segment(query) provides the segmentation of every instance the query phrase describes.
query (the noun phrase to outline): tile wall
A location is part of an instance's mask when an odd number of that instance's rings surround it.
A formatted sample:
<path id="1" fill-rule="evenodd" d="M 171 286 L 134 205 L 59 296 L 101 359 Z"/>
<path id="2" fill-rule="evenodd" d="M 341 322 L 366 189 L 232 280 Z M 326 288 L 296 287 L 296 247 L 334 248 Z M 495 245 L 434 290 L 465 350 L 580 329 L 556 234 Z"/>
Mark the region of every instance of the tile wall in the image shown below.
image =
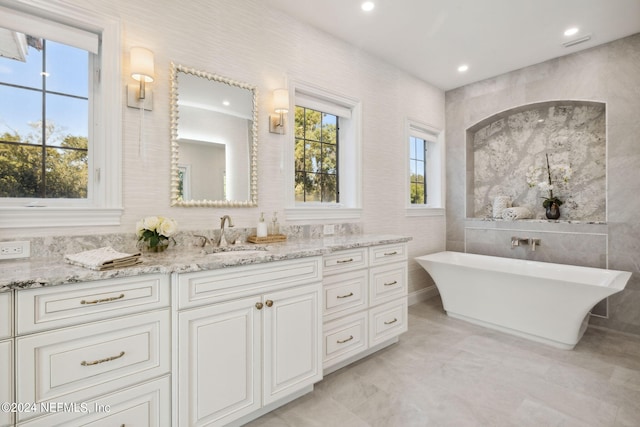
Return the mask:
<path id="1" fill-rule="evenodd" d="M 606 265 L 610 268 L 634 272 L 624 291 L 609 298 L 609 319 L 592 318 L 591 324 L 640 335 L 640 196 L 640 87 L 640 33 L 610 43 L 548 61 L 446 92 L 447 179 L 447 249 L 459 251 L 470 250 L 514 257 L 538 258 L 555 262 L 585 265 Z M 480 224 L 466 218 L 466 187 L 473 185 L 473 168 L 467 161 L 466 130 L 483 119 L 499 112 L 530 103 L 550 101 L 561 99 L 587 100 L 606 103 L 607 117 L 607 151 L 606 224 L 579 224 L 565 223 L 559 231 L 557 223 L 551 222 L 533 225 L 529 223 L 519 224 L 520 232 L 544 232 L 555 244 L 542 246 L 534 254 L 511 251 L 507 237 L 512 232 L 496 229 L 494 224 Z"/>

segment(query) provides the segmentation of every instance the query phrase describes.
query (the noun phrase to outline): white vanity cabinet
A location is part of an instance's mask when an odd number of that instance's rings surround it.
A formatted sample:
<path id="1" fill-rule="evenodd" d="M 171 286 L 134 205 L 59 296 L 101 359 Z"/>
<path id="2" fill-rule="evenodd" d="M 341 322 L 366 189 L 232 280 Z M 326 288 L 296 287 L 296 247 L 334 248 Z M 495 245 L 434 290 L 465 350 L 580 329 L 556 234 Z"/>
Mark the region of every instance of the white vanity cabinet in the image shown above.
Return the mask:
<path id="1" fill-rule="evenodd" d="M 177 315 L 178 330 L 176 348 L 177 358 L 174 397 L 178 402 L 177 426 L 216 426 L 250 419 L 278 406 L 311 389 L 314 383 L 322 379 L 321 262 L 319 257 L 308 258 L 234 267 L 203 272 L 180 274 L 174 276 L 180 309 Z"/>
<path id="2" fill-rule="evenodd" d="M 9 403 L 14 402 L 13 393 L 13 383 L 14 379 L 13 370 L 13 340 L 4 340 L 0 342 L 0 403 Z M 0 410 L 0 427 L 12 425 L 13 421 L 13 413 L 10 411 Z"/>
<path id="3" fill-rule="evenodd" d="M 0 292 L 0 403 L 9 402 L 14 402 L 14 395 L 13 386 L 14 382 L 13 367 L 13 341 L 12 337 L 13 325 L 13 291 Z M 9 411 L 0 410 L 0 427 L 10 426 L 13 422 L 13 413 Z"/>
<path id="4" fill-rule="evenodd" d="M 6 291 L 4 292 L 0 292 L 0 341 L 12 337 L 13 325 L 13 291 Z"/>
<path id="5" fill-rule="evenodd" d="M 159 426 L 170 425 L 171 316 L 170 301 L 170 283 L 168 275 L 152 274 L 133 277 L 21 290 L 16 292 L 16 329 L 15 348 L 16 402 L 33 402 L 39 409 L 34 412 L 18 412 L 15 422 L 20 426 L 81 425 L 132 425 Z"/>
<path id="6" fill-rule="evenodd" d="M 323 316 L 323 367 L 326 374 L 397 341 L 397 336 L 407 330 L 407 243 L 396 243 L 338 251 L 323 257 L 323 293 L 324 297 Z"/>

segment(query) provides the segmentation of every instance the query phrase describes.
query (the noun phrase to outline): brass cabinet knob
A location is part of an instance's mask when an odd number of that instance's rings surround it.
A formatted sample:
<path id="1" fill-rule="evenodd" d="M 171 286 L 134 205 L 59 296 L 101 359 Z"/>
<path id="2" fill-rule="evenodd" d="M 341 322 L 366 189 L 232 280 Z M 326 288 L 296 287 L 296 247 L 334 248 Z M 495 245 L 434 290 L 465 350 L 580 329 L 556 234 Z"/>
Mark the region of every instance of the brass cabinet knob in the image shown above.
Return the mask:
<path id="1" fill-rule="evenodd" d="M 272 300 L 268 300 L 264 303 L 268 306 L 266 307 L 271 307 L 273 306 L 273 302 Z"/>
<path id="2" fill-rule="evenodd" d="M 263 307 L 263 303 L 261 302 L 257 302 L 255 305 L 258 310 L 261 310 Z"/>

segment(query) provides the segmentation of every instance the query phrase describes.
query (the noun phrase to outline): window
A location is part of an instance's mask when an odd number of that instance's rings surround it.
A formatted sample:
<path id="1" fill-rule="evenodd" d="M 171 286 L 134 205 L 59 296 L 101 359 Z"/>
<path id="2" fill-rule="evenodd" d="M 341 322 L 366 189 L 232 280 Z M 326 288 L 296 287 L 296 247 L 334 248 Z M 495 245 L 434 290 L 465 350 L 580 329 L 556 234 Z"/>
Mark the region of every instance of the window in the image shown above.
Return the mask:
<path id="1" fill-rule="evenodd" d="M 338 146 L 338 129 L 339 117 L 309 108 L 295 106 L 295 196 L 296 202 L 306 202 L 339 203 Z"/>
<path id="2" fill-rule="evenodd" d="M 410 136 L 410 166 L 411 170 L 410 181 L 410 203 L 413 205 L 422 205 L 427 203 L 427 189 L 425 176 L 427 176 L 426 161 L 426 141 L 420 137 Z"/>
<path id="3" fill-rule="evenodd" d="M 36 5 L 16 4 L 14 9 L 0 6 L 0 35 L 8 35 L 9 42 L 0 42 L 0 173 L 0 228 L 96 225 L 118 225 L 121 213 L 121 93 L 119 23 L 115 20 L 66 5 L 42 3 Z"/>
<path id="4" fill-rule="evenodd" d="M 442 132 L 430 126 L 414 120 L 407 120 L 408 157 L 407 215 L 411 216 L 432 215 L 440 215 L 445 213 L 443 209 L 444 203 L 443 197 L 444 191 L 444 175 L 443 171 L 444 157 L 443 137 Z"/>
<path id="5" fill-rule="evenodd" d="M 88 195 L 88 149 L 90 52 L 60 43 L 0 28 L 0 32 L 13 33 L 15 43 L 4 44 L 5 51 L 0 54 L 0 146 L 0 198 L 55 198 L 86 199 Z"/>
<path id="6" fill-rule="evenodd" d="M 295 107 L 291 115 L 290 144 L 285 154 L 285 162 L 287 207 L 285 213 L 287 220 L 314 220 L 359 219 L 361 215 L 361 132 L 360 123 L 361 109 L 359 101 L 304 83 L 295 81 L 291 83 Z"/>

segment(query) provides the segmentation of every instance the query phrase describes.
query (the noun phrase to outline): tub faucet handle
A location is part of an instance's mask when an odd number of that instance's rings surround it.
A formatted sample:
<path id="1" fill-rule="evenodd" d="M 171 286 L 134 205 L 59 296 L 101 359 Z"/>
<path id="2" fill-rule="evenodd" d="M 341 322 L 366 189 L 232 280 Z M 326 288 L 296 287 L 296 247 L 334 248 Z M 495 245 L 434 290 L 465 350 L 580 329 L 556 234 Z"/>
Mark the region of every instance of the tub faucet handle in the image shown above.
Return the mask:
<path id="1" fill-rule="evenodd" d="M 522 242 L 526 244 L 529 244 L 529 239 L 527 239 L 519 237 L 512 237 L 511 240 L 511 247 L 513 250 L 516 246 L 520 246 L 521 241 Z"/>
<path id="2" fill-rule="evenodd" d="M 541 239 L 530 238 L 529 240 L 529 244 L 530 244 L 532 249 L 530 250 L 534 251 L 536 250 L 536 246 L 540 246 L 541 244 Z"/>

